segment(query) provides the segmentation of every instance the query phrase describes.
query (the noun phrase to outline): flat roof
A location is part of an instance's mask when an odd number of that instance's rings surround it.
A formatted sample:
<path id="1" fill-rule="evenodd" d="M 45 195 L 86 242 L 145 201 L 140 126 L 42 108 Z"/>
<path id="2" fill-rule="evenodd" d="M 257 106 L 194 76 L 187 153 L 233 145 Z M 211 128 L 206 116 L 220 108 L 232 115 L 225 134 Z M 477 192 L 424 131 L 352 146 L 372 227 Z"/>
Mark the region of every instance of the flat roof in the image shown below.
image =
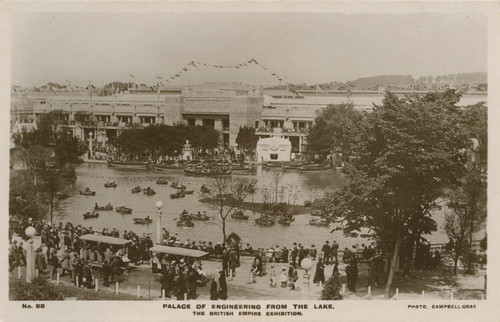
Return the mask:
<path id="1" fill-rule="evenodd" d="M 130 240 L 108 236 L 97 235 L 91 234 L 87 234 L 80 237 L 80 240 L 84 240 L 98 242 L 115 245 L 123 245 L 133 242 Z"/>
<path id="2" fill-rule="evenodd" d="M 163 245 L 156 245 L 151 248 L 150 249 L 151 252 L 157 252 L 175 255 L 185 256 L 192 257 L 196 258 L 204 256 L 208 254 L 208 252 L 202 251 L 200 250 L 190 249 L 179 247 L 174 247 Z"/>

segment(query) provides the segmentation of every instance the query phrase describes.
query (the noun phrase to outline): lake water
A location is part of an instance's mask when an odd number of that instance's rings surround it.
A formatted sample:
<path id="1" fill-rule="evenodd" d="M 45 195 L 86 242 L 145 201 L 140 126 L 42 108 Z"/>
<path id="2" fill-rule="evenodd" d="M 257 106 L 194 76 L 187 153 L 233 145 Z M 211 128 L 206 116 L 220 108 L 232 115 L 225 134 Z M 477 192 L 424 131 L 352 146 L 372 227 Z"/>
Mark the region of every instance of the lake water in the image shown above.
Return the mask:
<path id="1" fill-rule="evenodd" d="M 100 231 L 104 228 L 117 228 L 122 234 L 124 230 L 131 230 L 138 234 L 149 233 L 155 241 L 156 201 L 160 200 L 164 202 L 162 224 L 171 234 L 177 234 L 182 241 L 189 239 L 219 242 L 222 238 L 221 228 L 212 221 L 196 221 L 193 228 L 176 227 L 176 219 L 184 208 L 190 213 L 207 211 L 210 216 L 216 214 L 199 201 L 201 197 L 200 186 L 210 182 L 211 178 L 184 176 L 182 171 L 167 171 L 139 170 L 108 168 L 107 164 L 84 164 L 77 169 L 78 179 L 68 199 L 61 200 L 55 210 L 55 220 L 92 227 Z M 295 242 L 310 246 L 313 244 L 320 249 L 326 240 L 336 240 L 343 247 L 366 242 L 366 240 L 344 237 L 340 231 L 330 232 L 335 227 L 318 227 L 309 225 L 310 214 L 298 215 L 291 226 L 283 226 L 277 223 L 273 226 L 265 227 L 256 225 L 254 220 L 260 215 L 250 211 L 245 211 L 250 217 L 248 221 L 228 218 L 226 233 L 235 232 L 241 237 L 244 243 L 249 242 L 253 247 L 290 246 Z M 289 171 L 281 173 L 280 184 L 286 187 L 279 198 L 286 202 L 299 204 L 321 197 L 324 191 L 336 187 L 343 180 L 342 175 L 337 172 L 315 173 L 302 173 Z M 233 174 L 233 176 L 255 181 L 257 190 L 253 197 L 254 202 L 262 202 L 262 191 L 269 188 L 279 170 L 264 170 L 260 167 L 256 167 L 248 174 Z M 93 209 L 95 203 L 102 205 L 109 203 L 116 207 L 124 204 L 133 209 L 133 214 L 122 215 L 114 211 L 100 211 L 100 218 L 84 220 L 82 214 Z M 170 199 L 170 194 L 178 191 L 168 185 L 157 185 L 156 180 L 161 177 L 168 177 L 169 182 L 178 180 L 186 186 L 188 190 L 195 190 L 194 194 L 181 199 Z M 131 189 L 139 184 L 143 189 L 150 186 L 156 191 L 156 195 L 149 197 L 142 193 L 132 194 Z M 148 216 L 155 221 L 147 226 L 135 224 L 131 218 Z M 440 229 L 429 238 L 432 243 L 443 242 L 447 239 Z M 78 192 L 86 187 L 96 191 L 96 196 L 81 196 Z M 116 181 L 118 188 L 104 188 L 105 181 Z M 442 222 L 442 211 L 438 211 L 434 217 L 440 227 Z M 252 201 L 249 196 L 246 201 Z"/>

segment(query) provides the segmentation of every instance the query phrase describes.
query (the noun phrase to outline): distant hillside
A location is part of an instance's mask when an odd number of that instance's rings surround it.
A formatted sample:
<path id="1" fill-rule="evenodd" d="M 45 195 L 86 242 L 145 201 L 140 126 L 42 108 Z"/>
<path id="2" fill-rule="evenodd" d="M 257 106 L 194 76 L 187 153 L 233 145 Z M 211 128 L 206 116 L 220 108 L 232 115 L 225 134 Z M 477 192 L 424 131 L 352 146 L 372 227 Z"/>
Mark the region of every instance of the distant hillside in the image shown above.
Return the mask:
<path id="1" fill-rule="evenodd" d="M 380 85 L 389 86 L 407 86 L 412 84 L 415 82 L 414 78 L 410 75 L 380 75 L 378 76 L 366 77 L 355 79 L 357 80 L 349 81 L 346 83 L 357 88 L 367 89 L 370 88 L 375 88 Z"/>
<path id="2" fill-rule="evenodd" d="M 360 89 L 372 89 L 381 86 L 409 87 L 414 84 L 422 85 L 427 84 L 427 85 L 436 84 L 446 84 L 458 86 L 466 84 L 487 84 L 487 72 L 475 72 L 473 73 L 464 73 L 444 75 L 434 76 L 422 76 L 417 79 L 410 75 L 383 75 L 359 78 L 346 83 Z"/>

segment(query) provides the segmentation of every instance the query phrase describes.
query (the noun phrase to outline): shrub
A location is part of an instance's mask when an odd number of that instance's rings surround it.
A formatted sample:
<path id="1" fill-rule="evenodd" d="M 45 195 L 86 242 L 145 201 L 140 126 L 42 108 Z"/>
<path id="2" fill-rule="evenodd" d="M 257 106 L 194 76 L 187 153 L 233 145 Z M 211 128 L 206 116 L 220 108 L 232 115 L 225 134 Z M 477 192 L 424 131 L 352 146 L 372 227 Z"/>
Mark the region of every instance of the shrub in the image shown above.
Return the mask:
<path id="1" fill-rule="evenodd" d="M 49 284 L 47 280 L 43 277 L 40 276 L 33 279 L 31 283 L 19 282 L 16 288 L 14 300 L 62 300 L 63 298 L 61 294 L 57 292 L 54 285 Z"/>
<path id="2" fill-rule="evenodd" d="M 340 300 L 343 298 L 340 294 L 340 283 L 338 279 L 339 278 L 336 278 L 330 277 L 325 284 L 323 290 L 322 289 L 320 300 Z"/>

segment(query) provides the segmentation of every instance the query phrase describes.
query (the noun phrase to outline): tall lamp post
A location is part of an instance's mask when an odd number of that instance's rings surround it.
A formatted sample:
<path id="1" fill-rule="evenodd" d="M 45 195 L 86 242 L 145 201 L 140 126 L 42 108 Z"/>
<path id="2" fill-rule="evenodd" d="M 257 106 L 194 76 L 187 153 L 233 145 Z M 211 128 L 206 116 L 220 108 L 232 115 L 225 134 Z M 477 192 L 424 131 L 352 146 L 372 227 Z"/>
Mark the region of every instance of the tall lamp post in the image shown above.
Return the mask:
<path id="1" fill-rule="evenodd" d="M 25 229 L 25 234 L 29 239 L 27 244 L 28 248 L 27 251 L 26 272 L 26 281 L 27 283 L 31 283 L 32 279 L 34 278 L 35 272 L 35 262 L 33 246 L 33 238 L 36 234 L 36 231 L 34 227 L 30 226 Z"/>
<path id="2" fill-rule="evenodd" d="M 310 279 L 309 270 L 312 268 L 313 264 L 311 259 L 310 258 L 306 258 L 302 260 L 300 264 L 301 266 L 304 270 L 303 281 L 303 286 L 302 299 L 305 300 L 309 300 L 309 283 L 310 285 L 309 277 Z"/>
<path id="3" fill-rule="evenodd" d="M 90 156 L 89 154 L 89 159 L 92 159 L 93 151 L 92 140 L 93 134 L 91 131 L 89 134 L 89 150 Z"/>
<path id="4" fill-rule="evenodd" d="M 161 210 L 163 206 L 163 202 L 161 201 L 157 201 L 155 205 L 158 210 L 157 215 L 156 234 L 156 243 L 159 244 L 162 242 L 162 238 L 161 223 L 162 214 Z"/>

